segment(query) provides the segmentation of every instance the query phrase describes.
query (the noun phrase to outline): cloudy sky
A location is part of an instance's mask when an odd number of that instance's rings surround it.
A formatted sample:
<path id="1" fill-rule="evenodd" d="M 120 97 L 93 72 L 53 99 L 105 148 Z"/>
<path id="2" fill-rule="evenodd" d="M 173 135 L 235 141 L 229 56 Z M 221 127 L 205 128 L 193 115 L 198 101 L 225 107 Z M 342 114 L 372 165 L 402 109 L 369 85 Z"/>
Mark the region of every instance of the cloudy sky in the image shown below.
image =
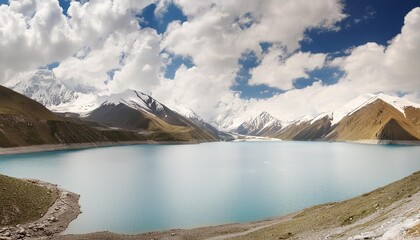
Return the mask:
<path id="1" fill-rule="evenodd" d="M 420 102 L 420 0 L 410 0 L 241 0 L 101 0 L 79 1 L 59 0 L 0 0 L 0 84 L 6 84 L 26 72 L 39 68 L 48 68 L 54 71 L 55 75 L 68 86 L 79 91 L 101 94 L 117 93 L 129 88 L 142 91 L 169 105 L 180 105 L 190 108 L 209 121 L 217 120 L 218 116 L 238 116 L 245 118 L 267 111 L 282 120 L 292 120 L 304 115 L 313 115 L 336 108 L 361 95 L 382 92 Z"/>

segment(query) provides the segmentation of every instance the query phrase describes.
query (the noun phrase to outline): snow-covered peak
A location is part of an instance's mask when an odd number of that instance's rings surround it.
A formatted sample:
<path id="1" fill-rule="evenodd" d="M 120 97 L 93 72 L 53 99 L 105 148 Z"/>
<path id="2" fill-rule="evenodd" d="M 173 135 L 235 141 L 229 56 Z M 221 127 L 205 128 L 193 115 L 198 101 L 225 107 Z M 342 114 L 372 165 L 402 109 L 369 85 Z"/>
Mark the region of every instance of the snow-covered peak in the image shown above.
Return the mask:
<path id="1" fill-rule="evenodd" d="M 113 94 L 105 96 L 100 96 L 98 102 L 102 105 L 114 105 L 123 104 L 134 109 L 139 110 L 143 110 L 152 114 L 157 115 L 161 115 L 166 116 L 166 107 L 161 103 L 150 96 L 144 93 L 134 90 L 129 89 L 117 94 Z"/>
<path id="2" fill-rule="evenodd" d="M 192 110 L 188 108 L 183 106 L 178 105 L 176 106 L 169 106 L 170 108 L 179 114 L 189 119 L 200 121 L 205 121 L 200 117 Z"/>
<path id="3" fill-rule="evenodd" d="M 389 104 L 399 111 L 405 116 L 405 108 L 411 106 L 416 108 L 420 108 L 420 104 L 414 103 L 405 99 L 399 97 L 387 95 L 383 93 L 379 93 L 381 94 L 369 94 L 366 96 L 368 99 L 358 107 L 356 108 L 351 112 L 348 114 L 351 114 L 360 109 L 378 100 L 381 100 Z"/>
<path id="4" fill-rule="evenodd" d="M 261 128 L 265 128 L 265 127 L 273 125 L 280 126 L 282 125 L 281 121 L 275 118 L 265 111 L 264 110 L 261 114 L 256 117 L 252 118 L 248 123 Z"/>
<path id="5" fill-rule="evenodd" d="M 243 123 L 238 127 L 237 132 L 241 134 L 248 135 L 260 135 L 269 131 L 269 135 L 270 134 L 274 133 L 280 130 L 283 126 L 282 122 L 279 120 L 275 118 L 265 111 L 263 112 L 257 116 Z"/>
<path id="6" fill-rule="evenodd" d="M 44 105 L 48 107 L 55 106 L 71 102 L 75 100 L 79 97 L 79 94 L 74 91 L 57 79 L 53 72 L 51 70 L 43 69 L 38 70 L 29 72 L 22 74 L 15 79 L 7 85 L 11 89 L 37 101 Z"/>
<path id="7" fill-rule="evenodd" d="M 340 121 L 346 116 L 354 113 L 360 109 L 376 101 L 377 100 L 381 100 L 389 104 L 393 107 L 401 112 L 405 117 L 405 113 L 404 109 L 409 106 L 415 107 L 416 108 L 420 108 L 420 104 L 414 103 L 405 99 L 399 97 L 387 95 L 388 94 L 379 93 L 381 94 L 367 94 L 363 96 L 359 96 L 348 103 L 332 111 L 324 113 L 319 115 L 310 122 L 312 123 L 326 116 L 328 116 L 332 119 L 331 122 L 332 125 L 336 124 Z"/>

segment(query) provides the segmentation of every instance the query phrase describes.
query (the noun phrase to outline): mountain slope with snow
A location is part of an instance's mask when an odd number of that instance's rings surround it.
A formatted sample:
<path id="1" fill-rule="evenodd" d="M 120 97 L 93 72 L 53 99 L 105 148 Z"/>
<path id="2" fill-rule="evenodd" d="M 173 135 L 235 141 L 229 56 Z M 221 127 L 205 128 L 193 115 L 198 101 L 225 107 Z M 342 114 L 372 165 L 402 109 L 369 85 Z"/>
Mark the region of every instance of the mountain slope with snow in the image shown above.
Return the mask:
<path id="1" fill-rule="evenodd" d="M 13 82 L 9 83 L 8 87 L 13 90 L 22 94 L 32 99 L 37 101 L 47 107 L 56 106 L 74 101 L 79 97 L 78 93 L 72 90 L 56 78 L 53 72 L 49 70 L 43 69 L 39 69 L 39 70 L 32 72 L 26 74 L 21 76 Z"/>
<path id="2" fill-rule="evenodd" d="M 277 133 L 281 130 L 283 126 L 281 121 L 275 118 L 268 113 L 264 111 L 259 115 L 243 123 L 237 128 L 235 132 L 243 135 L 262 136 L 269 136 L 273 135 Z"/>
<path id="3" fill-rule="evenodd" d="M 420 138 L 420 105 L 401 98 L 387 95 L 382 93 L 375 95 L 371 94 L 356 98 L 345 105 L 330 112 L 321 114 L 312 119 L 307 119 L 294 122 L 284 128 L 275 136 L 281 139 L 294 140 L 334 140 L 345 141 L 349 140 L 353 141 L 362 140 L 391 140 L 414 141 Z"/>
<path id="4" fill-rule="evenodd" d="M 85 119 L 89 121 L 95 122 L 108 127 L 113 127 L 125 129 L 146 131 L 151 133 L 163 135 L 168 139 L 185 140 L 209 140 L 213 141 L 217 139 L 217 135 L 213 134 L 212 132 L 202 128 L 158 101 L 150 96 L 141 92 L 133 90 L 127 90 L 121 93 L 108 96 L 103 96 L 99 98 L 102 103 L 99 107 L 95 109 L 86 115 Z"/>

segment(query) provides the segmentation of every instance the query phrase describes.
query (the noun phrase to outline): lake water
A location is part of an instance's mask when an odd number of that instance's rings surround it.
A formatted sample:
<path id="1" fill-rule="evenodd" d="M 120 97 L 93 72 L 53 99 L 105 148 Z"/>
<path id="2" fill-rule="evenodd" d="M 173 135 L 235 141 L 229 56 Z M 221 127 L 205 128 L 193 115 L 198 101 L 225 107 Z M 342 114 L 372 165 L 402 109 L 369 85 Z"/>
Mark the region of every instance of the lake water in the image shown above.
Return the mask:
<path id="1" fill-rule="evenodd" d="M 286 214 L 315 204 L 346 199 L 363 193 L 392 182 L 420 170 L 420 147 L 362 145 L 358 144 L 311 142 L 231 142 L 227 143 L 210 143 L 195 145 L 146 145 L 113 147 L 73 151 L 64 151 L 0 157 L 0 173 L 16 177 L 34 178 L 58 184 L 62 187 L 81 195 L 80 202 L 83 213 L 71 224 L 65 233 L 83 233 L 106 230 L 121 233 L 135 233 L 176 228 L 186 228 L 227 223 L 254 221 Z"/>

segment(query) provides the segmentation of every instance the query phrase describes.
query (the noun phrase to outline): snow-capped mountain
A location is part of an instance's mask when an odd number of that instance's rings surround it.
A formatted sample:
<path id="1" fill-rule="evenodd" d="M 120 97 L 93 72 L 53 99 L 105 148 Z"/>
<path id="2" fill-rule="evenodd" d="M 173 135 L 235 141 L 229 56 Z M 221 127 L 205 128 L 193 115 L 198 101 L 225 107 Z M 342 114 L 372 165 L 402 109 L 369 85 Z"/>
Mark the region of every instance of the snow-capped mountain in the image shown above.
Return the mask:
<path id="1" fill-rule="evenodd" d="M 102 109 L 108 109 L 122 105 L 130 108 L 135 110 L 144 112 L 161 119 L 167 123 L 172 125 L 183 126 L 187 126 L 186 119 L 179 114 L 169 108 L 155 99 L 148 95 L 144 93 L 134 90 L 129 89 L 123 92 L 117 94 L 113 94 L 108 96 L 102 96 L 98 98 L 97 102 L 100 103 L 99 107 L 90 113 L 89 116 L 93 115 Z"/>
<path id="2" fill-rule="evenodd" d="M 164 137 L 167 140 L 180 138 L 185 140 L 198 139 L 214 140 L 218 139 L 217 135 L 210 131 L 206 128 L 199 125 L 166 106 L 150 96 L 141 92 L 133 90 L 127 90 L 121 93 L 100 97 L 98 101 L 103 103 L 98 107 L 86 115 L 85 119 L 106 126 L 124 129 L 148 131 L 150 133 L 155 132 L 159 132 L 158 138 Z"/>
<path id="3" fill-rule="evenodd" d="M 49 70 L 45 69 L 38 69 L 40 70 L 33 71 L 21 76 L 16 80 L 8 85 L 9 88 L 43 104 L 45 107 L 56 106 L 72 102 L 76 100 L 79 96 L 79 94 L 68 87 L 56 78 L 53 72 Z"/>
<path id="4" fill-rule="evenodd" d="M 214 135 L 218 136 L 220 139 L 225 140 L 232 140 L 234 139 L 231 134 L 221 131 L 217 128 L 204 120 L 193 111 L 190 109 L 185 107 L 179 106 L 171 106 L 170 108 L 175 111 L 189 120 L 201 129 L 211 133 Z"/>
<path id="5" fill-rule="evenodd" d="M 398 97 L 382 94 L 370 94 L 354 99 L 347 104 L 341 107 L 329 112 L 321 114 L 314 118 L 304 121 L 296 121 L 283 129 L 275 136 L 282 139 L 299 140 L 314 140 L 318 139 L 339 140 L 402 140 L 411 141 L 420 138 L 420 105 Z"/>
<path id="6" fill-rule="evenodd" d="M 241 124 L 236 130 L 237 133 L 245 135 L 262 136 L 269 136 L 273 135 L 277 133 L 281 130 L 283 126 L 281 121 L 275 118 L 268 113 L 264 111 L 259 115 Z"/>
<path id="7" fill-rule="evenodd" d="M 329 112 L 323 113 L 312 119 L 311 122 L 312 123 L 327 116 L 331 119 L 331 124 L 334 125 L 341 121 L 345 117 L 352 114 L 358 110 L 378 100 L 384 101 L 392 106 L 405 115 L 405 108 L 409 107 L 420 108 L 420 104 L 415 103 L 399 97 L 393 96 L 388 95 L 383 93 L 377 94 L 368 94 L 356 98 L 351 101 L 343 106 Z"/>

